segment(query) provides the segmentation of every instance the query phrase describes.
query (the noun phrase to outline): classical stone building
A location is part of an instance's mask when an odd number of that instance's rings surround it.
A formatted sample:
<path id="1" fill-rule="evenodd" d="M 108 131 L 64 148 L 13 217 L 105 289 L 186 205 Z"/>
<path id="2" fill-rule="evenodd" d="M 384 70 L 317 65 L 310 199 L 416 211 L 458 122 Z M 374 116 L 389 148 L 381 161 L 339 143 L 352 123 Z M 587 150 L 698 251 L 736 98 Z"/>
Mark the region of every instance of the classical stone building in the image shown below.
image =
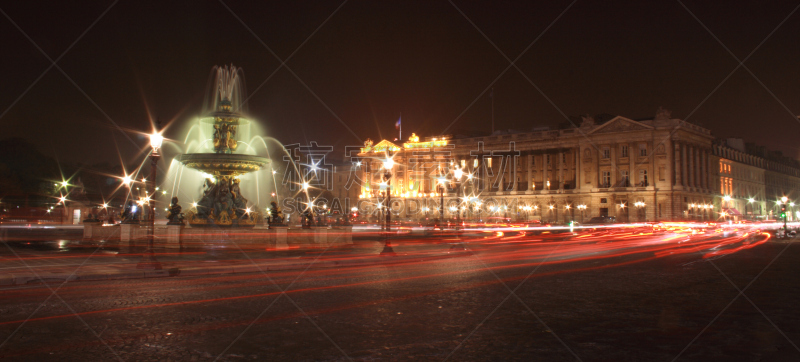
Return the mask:
<path id="1" fill-rule="evenodd" d="M 508 218 L 515 220 L 541 220 L 560 223 L 572 220 L 586 220 L 595 216 L 615 216 L 619 221 L 696 220 L 765 216 L 769 204 L 776 195 L 796 195 L 800 187 L 799 168 L 777 163 L 717 142 L 709 129 L 671 117 L 668 111 L 660 110 L 654 119 L 635 120 L 619 116 L 604 120 L 584 117 L 581 123 L 555 130 L 546 129 L 529 132 L 496 132 L 492 136 L 464 137 L 449 135 L 421 140 L 414 134 L 405 142 L 381 141 L 374 145 L 370 140 L 351 161 L 360 181 L 359 208 L 369 212 L 385 206 L 387 193 L 391 195 L 391 206 L 397 216 L 412 218 L 424 216 L 455 218 L 457 213 L 464 219 Z M 770 189 L 770 182 L 775 183 L 775 190 Z"/>

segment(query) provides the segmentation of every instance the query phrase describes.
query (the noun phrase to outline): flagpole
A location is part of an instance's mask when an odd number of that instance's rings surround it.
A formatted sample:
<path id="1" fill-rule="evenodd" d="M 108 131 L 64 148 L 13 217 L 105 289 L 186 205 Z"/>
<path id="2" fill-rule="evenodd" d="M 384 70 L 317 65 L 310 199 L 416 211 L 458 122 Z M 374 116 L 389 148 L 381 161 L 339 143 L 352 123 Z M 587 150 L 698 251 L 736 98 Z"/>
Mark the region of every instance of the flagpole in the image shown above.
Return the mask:
<path id="1" fill-rule="evenodd" d="M 400 113 L 399 123 L 400 121 L 399 130 L 399 140 L 402 141 L 402 113 Z"/>

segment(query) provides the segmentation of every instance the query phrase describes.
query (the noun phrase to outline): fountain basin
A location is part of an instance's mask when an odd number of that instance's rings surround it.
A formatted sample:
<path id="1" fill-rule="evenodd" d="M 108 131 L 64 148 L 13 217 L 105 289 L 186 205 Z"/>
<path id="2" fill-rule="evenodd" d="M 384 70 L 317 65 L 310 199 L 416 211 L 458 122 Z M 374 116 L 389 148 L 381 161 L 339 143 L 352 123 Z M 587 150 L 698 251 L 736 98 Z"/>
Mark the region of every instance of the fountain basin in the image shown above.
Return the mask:
<path id="1" fill-rule="evenodd" d="M 181 155 L 176 159 L 187 167 L 200 171 L 213 174 L 224 175 L 239 175 L 260 170 L 262 167 L 271 161 L 267 158 L 253 155 L 233 154 L 211 153 L 196 153 L 192 154 L 185 154 Z"/>

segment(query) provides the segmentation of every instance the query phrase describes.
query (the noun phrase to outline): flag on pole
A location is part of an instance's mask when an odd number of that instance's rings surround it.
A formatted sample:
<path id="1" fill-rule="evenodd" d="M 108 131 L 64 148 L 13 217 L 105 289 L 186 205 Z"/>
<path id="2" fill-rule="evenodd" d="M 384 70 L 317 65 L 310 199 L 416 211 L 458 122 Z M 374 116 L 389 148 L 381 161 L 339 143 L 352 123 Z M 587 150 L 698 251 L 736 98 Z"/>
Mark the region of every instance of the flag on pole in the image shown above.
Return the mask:
<path id="1" fill-rule="evenodd" d="M 401 114 L 398 120 L 395 124 L 397 130 L 398 129 L 399 131 L 399 140 L 402 140 L 402 126 L 401 122 L 402 118 L 402 116 Z"/>

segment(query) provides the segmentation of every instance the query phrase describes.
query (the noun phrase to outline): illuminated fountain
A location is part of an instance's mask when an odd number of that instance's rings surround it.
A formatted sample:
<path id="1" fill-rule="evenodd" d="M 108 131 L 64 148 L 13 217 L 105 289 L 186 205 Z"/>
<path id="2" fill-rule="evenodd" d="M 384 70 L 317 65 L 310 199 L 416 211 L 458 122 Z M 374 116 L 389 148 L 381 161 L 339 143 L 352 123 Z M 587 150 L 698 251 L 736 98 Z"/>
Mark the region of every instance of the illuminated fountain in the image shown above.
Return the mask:
<path id="1" fill-rule="evenodd" d="M 200 118 L 199 123 L 201 136 L 207 131 L 214 136 L 208 139 L 202 139 L 192 153 L 188 152 L 180 155 L 174 159 L 186 167 L 200 172 L 204 178 L 202 194 L 191 210 L 185 214 L 190 226 L 253 226 L 263 222 L 262 214 L 258 210 L 258 206 L 251 207 L 242 193 L 241 176 L 258 171 L 270 162 L 269 158 L 253 154 L 237 153 L 241 142 L 239 138 L 249 136 L 241 130 L 249 130 L 250 121 L 240 113 L 242 98 L 242 83 L 240 77 L 240 68 L 232 66 L 216 67 L 216 76 L 214 80 L 213 97 L 210 110 Z M 250 145 L 241 148 L 253 149 Z"/>

